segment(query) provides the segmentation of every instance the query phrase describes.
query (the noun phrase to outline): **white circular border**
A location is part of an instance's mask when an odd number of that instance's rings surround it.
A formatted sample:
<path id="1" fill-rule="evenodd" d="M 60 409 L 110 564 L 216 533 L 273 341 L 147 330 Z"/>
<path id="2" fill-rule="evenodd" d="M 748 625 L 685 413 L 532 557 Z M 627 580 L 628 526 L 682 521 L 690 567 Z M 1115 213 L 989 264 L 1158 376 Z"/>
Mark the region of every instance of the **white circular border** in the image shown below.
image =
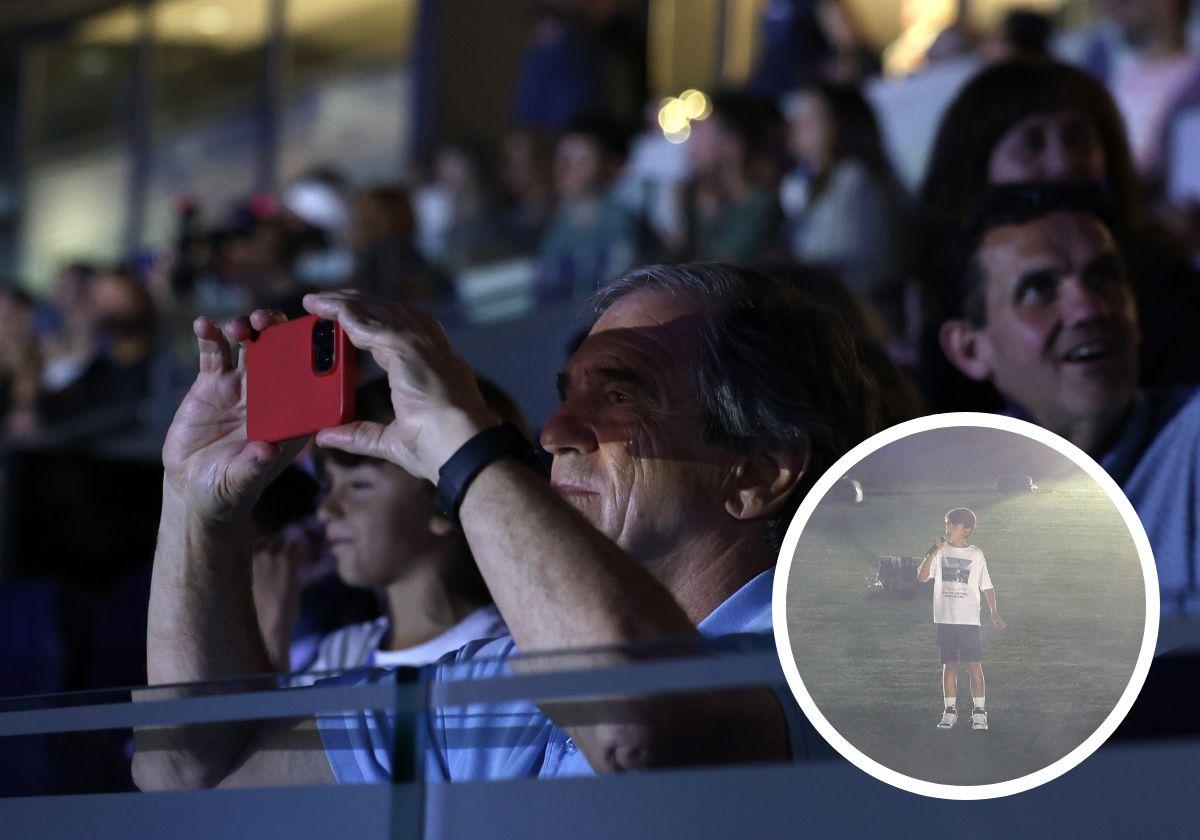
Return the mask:
<path id="1" fill-rule="evenodd" d="M 1088 455 L 1065 439 L 1031 423 L 1004 416 L 971 412 L 959 412 L 926 416 L 902 423 L 880 432 L 852 449 L 826 471 L 802 502 L 784 537 L 774 580 L 772 614 L 777 650 L 787 682 L 809 720 L 830 745 L 858 768 L 885 783 L 918 795 L 957 800 L 979 800 L 1016 794 L 1051 781 L 1075 767 L 1103 744 L 1130 710 L 1147 677 L 1159 631 L 1160 609 L 1157 573 L 1148 537 L 1133 507 L 1113 479 Z M 825 718 L 804 685 L 792 652 L 786 614 L 786 597 L 789 574 L 802 532 L 819 503 L 838 480 L 866 456 L 887 445 L 916 433 L 949 427 L 987 427 L 1020 434 L 1051 447 L 1074 462 L 1104 490 L 1124 520 L 1136 546 L 1142 566 L 1145 594 L 1145 623 L 1142 645 L 1129 683 L 1105 721 L 1078 747 L 1048 766 L 1016 779 L 982 785 L 950 785 L 925 781 L 897 772 L 870 758 L 846 740 Z"/>

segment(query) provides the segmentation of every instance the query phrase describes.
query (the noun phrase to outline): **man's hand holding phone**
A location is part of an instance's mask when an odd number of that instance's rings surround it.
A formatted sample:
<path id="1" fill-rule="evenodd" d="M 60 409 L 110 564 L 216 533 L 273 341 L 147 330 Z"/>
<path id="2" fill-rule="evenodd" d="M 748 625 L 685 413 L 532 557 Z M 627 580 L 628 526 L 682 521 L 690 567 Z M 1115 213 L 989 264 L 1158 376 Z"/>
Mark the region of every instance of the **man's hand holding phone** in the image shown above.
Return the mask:
<path id="1" fill-rule="evenodd" d="M 352 422 L 318 432 L 317 444 L 390 461 L 414 475 L 437 482 L 440 467 L 466 442 L 481 430 L 500 424 L 500 418 L 486 405 L 469 364 L 454 351 L 441 325 L 432 317 L 390 301 L 354 291 L 343 291 L 305 295 L 304 309 L 318 317 L 337 321 L 355 347 L 369 352 L 388 377 L 396 420 L 386 425 L 372 422 Z"/>
<path id="2" fill-rule="evenodd" d="M 220 520 L 247 514 L 265 487 L 299 452 L 306 440 L 291 441 L 284 445 L 246 439 L 245 344 L 263 330 L 287 319 L 280 313 L 266 309 L 227 323 L 224 332 L 208 317 L 197 318 L 192 325 L 199 345 L 199 374 L 177 410 L 163 447 L 164 489 L 205 520 Z M 231 347 L 236 346 L 236 361 L 231 354 Z"/>
<path id="3" fill-rule="evenodd" d="M 261 332 L 286 320 L 279 312 L 260 310 L 226 324 L 224 332 L 205 316 L 192 322 L 199 349 L 199 372 L 172 420 L 163 448 L 164 478 L 162 508 L 148 607 L 147 638 L 147 681 L 154 685 L 190 683 L 273 672 L 274 666 L 261 633 L 253 595 L 250 535 L 251 510 L 265 488 L 299 452 L 306 440 L 292 440 L 283 444 L 248 439 L 246 429 L 246 345 Z M 141 788 L 213 787 L 232 774 L 246 745 L 270 730 L 255 722 L 234 722 L 156 729 L 152 747 L 140 732 L 132 770 Z M 329 776 L 327 764 L 313 771 L 312 778 Z M 187 696 L 186 688 L 167 696 Z"/>
<path id="4" fill-rule="evenodd" d="M 388 376 L 396 418 L 392 423 L 348 422 L 318 431 L 318 444 L 387 460 L 418 476 L 437 482 L 439 469 L 454 452 L 478 432 L 501 422 L 481 396 L 472 369 L 453 349 L 443 329 L 434 318 L 390 301 L 353 291 L 307 294 L 303 305 L 313 316 L 337 322 L 353 346 L 369 352 Z M 193 512 L 214 521 L 247 514 L 265 487 L 296 455 L 308 439 L 301 438 L 280 443 L 247 439 L 247 347 L 259 334 L 288 320 L 279 311 L 258 310 L 228 323 L 223 332 L 209 318 L 200 317 L 193 324 L 200 351 L 199 374 L 174 417 L 163 451 L 167 488 Z M 308 365 L 306 356 L 295 364 Z"/>

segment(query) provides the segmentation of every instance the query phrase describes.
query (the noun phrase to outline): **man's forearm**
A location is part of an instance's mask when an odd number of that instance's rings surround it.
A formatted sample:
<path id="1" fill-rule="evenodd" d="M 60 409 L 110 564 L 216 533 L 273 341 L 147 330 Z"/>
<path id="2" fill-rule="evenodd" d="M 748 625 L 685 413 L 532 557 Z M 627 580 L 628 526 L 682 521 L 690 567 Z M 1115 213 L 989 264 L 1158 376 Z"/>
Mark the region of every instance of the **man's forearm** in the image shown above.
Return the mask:
<path id="1" fill-rule="evenodd" d="M 258 629 L 251 588 L 251 568 L 248 553 L 247 526 L 245 522 L 203 523 L 166 489 L 153 570 L 147 634 L 147 672 L 150 685 L 197 682 L 272 672 L 271 664 Z M 235 722 L 139 732 L 135 772 L 139 785 L 152 787 L 203 786 L 216 783 L 235 760 L 253 725 Z M 163 692 L 149 692 L 145 699 L 163 699 Z"/>
<path id="2" fill-rule="evenodd" d="M 670 592 L 639 563 L 599 532 L 523 465 L 501 461 L 479 474 L 463 504 L 462 519 L 474 556 L 517 643 L 523 651 L 619 645 L 641 638 L 697 636 L 696 626 Z M 787 730 L 777 701 L 768 689 L 539 704 L 544 711 L 569 731 L 597 772 L 645 769 L 649 767 L 782 759 L 788 755 Z M 613 662 L 613 656 L 590 656 L 585 663 L 571 662 L 571 667 L 597 666 Z M 697 738 L 697 733 L 725 732 L 728 738 Z"/>
<path id="3" fill-rule="evenodd" d="M 503 459 L 486 468 L 474 481 L 459 512 L 473 555 L 514 638 L 523 651 L 615 645 L 641 638 L 696 635 L 697 630 L 677 601 L 652 574 L 600 532 L 524 465 Z"/>
<path id="4" fill-rule="evenodd" d="M 219 524 L 199 522 L 186 508 L 165 494 L 154 564 L 149 608 L 147 660 L 149 684 L 201 681 L 271 672 L 271 664 L 258 627 L 252 592 L 247 521 L 231 521 Z"/>

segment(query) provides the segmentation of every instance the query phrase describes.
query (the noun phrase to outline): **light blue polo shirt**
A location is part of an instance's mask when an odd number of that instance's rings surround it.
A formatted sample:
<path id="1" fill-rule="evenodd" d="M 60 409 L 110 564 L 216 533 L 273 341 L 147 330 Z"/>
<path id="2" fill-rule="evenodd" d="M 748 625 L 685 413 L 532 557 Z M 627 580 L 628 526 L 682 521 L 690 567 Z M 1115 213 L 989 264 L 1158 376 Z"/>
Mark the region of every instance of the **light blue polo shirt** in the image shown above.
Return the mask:
<path id="1" fill-rule="evenodd" d="M 530 701 L 433 708 L 423 722 L 426 778 L 431 781 L 448 781 L 567 777 L 595 774 L 571 738 Z M 317 721 L 332 770 L 340 783 L 384 782 L 391 781 L 391 752 L 394 734 L 394 716 L 382 711 L 365 711 L 360 713 L 320 715 Z M 697 625 L 701 634 L 709 638 L 742 634 L 770 634 L 773 568 L 753 578 Z M 422 670 L 422 680 L 450 681 L 511 677 L 508 659 L 518 654 L 511 636 L 472 642 Z M 788 694 L 781 702 L 791 731 L 793 754 L 804 758 L 817 749 L 818 740 Z M 343 685 L 396 678 L 394 672 L 376 669 L 346 675 L 338 679 Z"/>
<path id="2" fill-rule="evenodd" d="M 1138 394 L 1117 443 L 1098 461 L 1129 498 L 1146 531 L 1156 560 L 1163 616 L 1200 614 L 1200 590 L 1197 579 L 1197 560 L 1200 555 L 1200 388 L 1182 388 Z"/>

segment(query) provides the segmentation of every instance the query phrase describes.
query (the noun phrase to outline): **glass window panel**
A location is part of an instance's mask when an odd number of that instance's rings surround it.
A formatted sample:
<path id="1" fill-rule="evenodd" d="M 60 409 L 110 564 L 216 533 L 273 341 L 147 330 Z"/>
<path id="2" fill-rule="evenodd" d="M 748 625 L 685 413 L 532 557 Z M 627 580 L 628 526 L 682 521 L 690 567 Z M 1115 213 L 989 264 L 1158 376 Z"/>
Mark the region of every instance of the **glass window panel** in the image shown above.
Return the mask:
<path id="1" fill-rule="evenodd" d="M 156 90 L 154 113 L 154 131 L 166 133 L 178 128 L 190 128 L 199 123 L 256 102 L 262 75 L 262 46 L 266 33 L 268 14 L 267 0 L 162 0 L 154 6 Z"/>
<path id="2" fill-rule="evenodd" d="M 264 70 L 263 46 L 269 18 L 268 0 L 162 0 L 153 7 L 155 38 L 154 61 L 154 96 L 151 117 L 153 143 L 142 240 L 147 246 L 163 247 L 174 238 L 176 224 L 175 201 L 182 194 L 196 200 L 207 223 L 221 220 L 236 202 L 252 194 L 260 161 L 258 126 L 261 88 Z"/>
<path id="3" fill-rule="evenodd" d="M 129 100 L 139 16 L 131 5 L 110 13 L 85 20 L 64 37 L 38 42 L 27 49 L 25 65 L 28 103 L 26 140 L 33 160 L 51 159 L 81 148 L 94 148 L 115 142 L 122 134 Z"/>
<path id="4" fill-rule="evenodd" d="M 114 262 L 121 257 L 127 209 L 127 190 L 130 163 L 124 149 L 109 147 L 89 153 L 78 153 L 40 162 L 30 167 L 27 176 L 27 192 L 24 212 L 23 275 L 33 287 L 43 289 L 49 284 L 56 269 L 63 263 L 75 260 Z"/>
<path id="5" fill-rule="evenodd" d="M 22 252 L 21 275 L 35 288 L 45 288 L 58 264 L 69 259 L 113 260 L 120 255 L 125 230 L 129 160 L 125 142 L 139 19 L 132 3 L 104 14 L 84 19 L 65 35 L 30 44 L 23 53 L 26 162 L 25 206 L 21 227 Z"/>
<path id="6" fill-rule="evenodd" d="M 349 0 L 335 5 L 321 0 L 291 0 L 287 5 L 287 63 L 280 174 L 285 181 L 318 164 L 333 164 L 354 181 L 395 180 L 400 173 L 410 134 L 411 56 L 418 11 L 417 0 Z"/>
<path id="7" fill-rule="evenodd" d="M 334 4 L 324 0 L 290 0 L 287 5 L 287 27 L 289 35 L 290 73 L 292 82 L 298 86 L 340 71 L 356 71 L 388 64 L 395 65 L 408 56 L 417 17 L 417 0 L 347 0 Z"/>

